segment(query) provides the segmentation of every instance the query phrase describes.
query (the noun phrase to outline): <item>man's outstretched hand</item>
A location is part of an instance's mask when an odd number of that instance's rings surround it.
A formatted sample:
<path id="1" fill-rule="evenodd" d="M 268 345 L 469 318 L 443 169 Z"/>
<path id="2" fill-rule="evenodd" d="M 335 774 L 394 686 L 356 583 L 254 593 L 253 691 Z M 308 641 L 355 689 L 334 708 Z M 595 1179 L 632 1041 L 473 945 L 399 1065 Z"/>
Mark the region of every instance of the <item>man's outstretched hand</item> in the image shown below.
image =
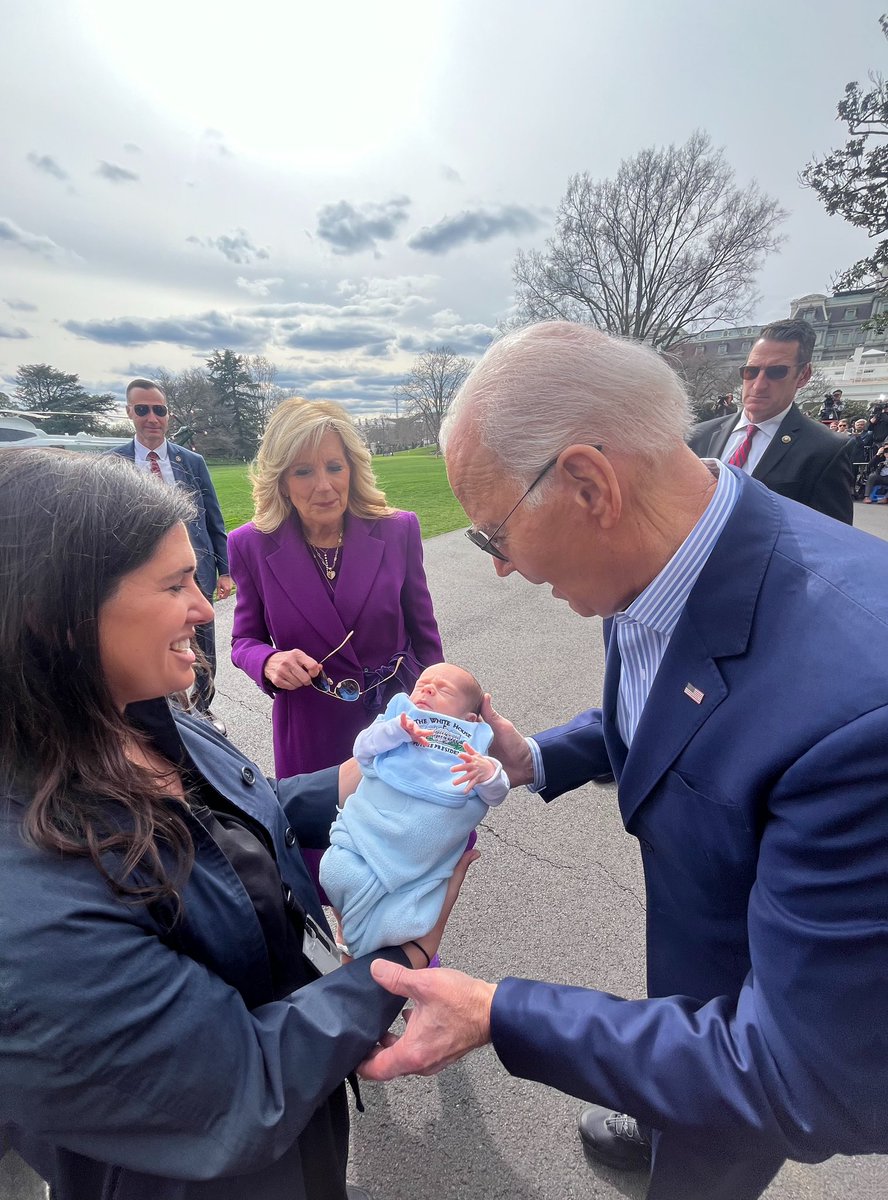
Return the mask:
<path id="1" fill-rule="evenodd" d="M 358 1068 L 359 1075 L 369 1080 L 384 1081 L 411 1074 L 433 1075 L 457 1061 L 470 1051 L 490 1042 L 490 1012 L 495 986 L 457 971 L 444 968 L 411 970 L 381 958 L 371 963 L 371 973 L 376 982 L 392 993 L 412 1000 L 413 1008 L 408 1017 L 406 1031 L 400 1036 L 389 1033 Z"/>
<path id="2" fill-rule="evenodd" d="M 480 711 L 481 719 L 491 726 L 494 737 L 488 752 L 502 763 L 512 787 L 533 782 L 533 764 L 530 750 L 526 740 L 513 724 L 495 710 L 489 694 L 484 695 Z"/>

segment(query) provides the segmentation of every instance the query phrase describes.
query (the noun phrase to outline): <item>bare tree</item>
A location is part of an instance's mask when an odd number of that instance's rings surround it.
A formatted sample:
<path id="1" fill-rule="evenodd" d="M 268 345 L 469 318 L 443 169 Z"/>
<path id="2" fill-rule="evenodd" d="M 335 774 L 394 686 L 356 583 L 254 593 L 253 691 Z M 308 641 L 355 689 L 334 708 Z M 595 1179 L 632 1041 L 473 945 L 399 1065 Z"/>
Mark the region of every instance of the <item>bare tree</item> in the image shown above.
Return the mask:
<path id="1" fill-rule="evenodd" d="M 202 454 L 213 459 L 234 457 L 235 440 L 228 414 L 220 403 L 206 372 L 200 368 L 193 367 L 174 374 L 165 370 L 158 372 L 157 379 L 167 398 L 172 420 L 171 428 L 174 441 L 177 434 Z"/>
<path id="2" fill-rule="evenodd" d="M 356 419 L 355 424 L 365 442 L 377 453 L 391 452 L 410 448 L 421 443 L 422 437 L 422 426 L 420 421 L 413 417 L 395 417 L 385 414 Z"/>
<path id="3" fill-rule="evenodd" d="M 472 360 L 457 355 L 450 347 L 445 345 L 426 352 L 418 356 L 406 381 L 395 389 L 397 396 L 403 401 L 407 412 L 421 421 L 427 437 L 437 443 L 441 423 L 451 402 L 474 365 Z"/>
<path id="4" fill-rule="evenodd" d="M 755 277 L 766 254 L 776 251 L 782 239 L 775 231 L 788 214 L 753 181 L 743 189 L 735 185 L 733 171 L 705 132 L 696 131 L 684 145 L 644 149 L 634 158 L 622 161 L 615 178 L 594 182 L 587 173 L 572 176 L 556 215 L 556 230 L 543 251 L 519 252 L 512 267 L 516 291 L 516 325 L 553 318 L 588 323 L 609 332 L 666 348 L 717 323 L 735 324 L 747 317 L 756 298 Z"/>
<path id="5" fill-rule="evenodd" d="M 721 413 L 716 404 L 720 396 L 732 396 L 740 391 L 741 382 L 737 367 L 698 357 L 684 357 L 679 354 L 669 356 L 670 363 L 685 383 L 692 409 L 697 420 L 708 420 Z"/>
<path id="6" fill-rule="evenodd" d="M 286 390 L 277 385 L 277 366 L 265 357 L 257 354 L 245 357 L 245 367 L 256 387 L 256 397 L 262 432 L 263 432 L 273 411 L 289 394 Z"/>
<path id="7" fill-rule="evenodd" d="M 826 393 L 832 393 L 836 385 L 830 381 L 819 366 L 813 365 L 809 382 L 796 393 L 795 402 L 806 414 L 816 418 L 825 401 Z"/>

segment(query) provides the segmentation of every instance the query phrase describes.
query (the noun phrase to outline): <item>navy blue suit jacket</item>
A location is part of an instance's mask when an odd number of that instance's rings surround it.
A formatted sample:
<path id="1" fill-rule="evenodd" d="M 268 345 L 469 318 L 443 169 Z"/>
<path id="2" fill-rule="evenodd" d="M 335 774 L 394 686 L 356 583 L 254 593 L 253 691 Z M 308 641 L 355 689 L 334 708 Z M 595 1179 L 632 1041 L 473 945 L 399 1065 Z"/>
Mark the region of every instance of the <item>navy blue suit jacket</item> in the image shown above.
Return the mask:
<path id="1" fill-rule="evenodd" d="M 21 825 L 29 794 L 0 792 L 0 878 L 5 888 L 0 949 L 0 1125 L 16 1149 L 50 1182 L 57 1200 L 288 1200 L 344 1200 L 349 1111 L 341 1083 L 392 1022 L 402 1002 L 372 982 L 369 955 L 310 983 L 304 963 L 302 985 L 285 999 L 276 999 L 266 940 L 250 894 L 223 851 L 189 809 L 185 815 L 195 846 L 195 860 L 182 893 L 182 916 L 171 932 L 162 905 L 147 907 L 119 898 L 89 859 L 39 851 L 22 836 Z M 306 777 L 271 782 L 208 723 L 180 713 L 169 713 L 198 772 L 228 804 L 265 828 L 284 886 L 323 927 L 326 922 L 299 848 L 327 846 L 338 793 L 338 767 Z M 404 951 L 391 947 L 373 955 L 405 964 Z M 139 709 L 165 709 L 165 702 L 153 701 Z"/>
<path id="2" fill-rule="evenodd" d="M 546 800 L 608 773 L 617 779 L 623 824 L 640 841 L 647 895 L 648 1000 L 627 1001 L 593 991 L 508 979 L 496 991 L 492 1015 L 493 1043 L 508 1070 L 632 1114 L 662 1133 L 655 1155 L 651 1198 L 756 1196 L 784 1157 L 815 1161 L 834 1153 L 888 1152 L 888 545 L 774 494 L 742 474 L 738 503 L 697 582 L 667 648 L 628 754 L 615 725 L 620 657 L 608 654 L 603 705 L 539 736 L 546 776 Z"/>
<path id="3" fill-rule="evenodd" d="M 201 590 L 207 598 L 212 599 L 218 576 L 229 574 L 226 531 L 217 496 L 205 461 L 201 455 L 169 441 L 167 443 L 170 464 L 177 483 L 189 491 L 198 509 L 197 517 L 188 524 L 189 537 L 197 559 L 196 579 Z M 111 452 L 135 461 L 135 444 L 132 440 Z"/>

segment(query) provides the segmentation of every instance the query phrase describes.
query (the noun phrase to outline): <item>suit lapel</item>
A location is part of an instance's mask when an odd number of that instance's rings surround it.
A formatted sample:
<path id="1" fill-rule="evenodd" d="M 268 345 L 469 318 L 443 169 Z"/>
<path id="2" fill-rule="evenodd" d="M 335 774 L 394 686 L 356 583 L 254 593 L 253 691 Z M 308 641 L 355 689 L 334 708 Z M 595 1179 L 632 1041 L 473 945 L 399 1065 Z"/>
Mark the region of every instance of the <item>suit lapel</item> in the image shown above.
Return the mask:
<path id="1" fill-rule="evenodd" d="M 619 800 L 624 822 L 628 826 L 633 815 L 698 730 L 729 693 L 717 661 L 746 652 L 761 585 L 771 557 L 779 528 L 779 511 L 772 494 L 740 477 L 741 491 L 733 511 L 695 585 L 669 643 L 641 717 L 619 781 Z"/>
<path id="2" fill-rule="evenodd" d="M 804 423 L 809 420 L 793 404 L 770 441 L 767 448 L 752 473 L 754 478 L 764 481 L 768 475 L 787 454 L 794 452 L 802 441 L 804 430 Z"/>
<path id="3" fill-rule="evenodd" d="M 646 703 L 620 778 L 619 801 L 624 824 L 628 827 L 634 813 L 688 742 L 728 693 L 723 679 L 699 632 L 685 612 L 674 632 Z"/>
<path id="4" fill-rule="evenodd" d="M 606 648 L 604 685 L 602 702 L 603 732 L 609 760 L 618 784 L 621 779 L 627 756 L 627 748 L 617 728 L 617 705 L 621 672 L 621 657 L 618 649 L 616 632 L 612 618 L 607 618 L 604 623 L 604 633 Z"/>
<path id="5" fill-rule="evenodd" d="M 377 524 L 350 516 L 347 521 L 343 544 L 342 566 L 336 589 L 335 603 L 346 630 L 355 628 L 380 569 L 385 547 L 384 539 L 373 535 Z"/>
<path id="6" fill-rule="evenodd" d="M 707 457 L 720 459 L 737 424 L 738 414 L 728 414 L 713 435 Z"/>
<path id="7" fill-rule="evenodd" d="M 333 650 L 354 626 L 345 625 L 333 601 L 333 596 L 323 580 L 313 561 L 295 520 L 290 518 L 272 535 L 278 547 L 267 555 L 268 566 L 290 603 L 304 621 L 308 622 L 316 632 L 321 643 Z M 339 653 L 356 667 L 361 665 L 349 642 Z M 343 585 L 341 574 L 336 591 Z"/>
<path id="8" fill-rule="evenodd" d="M 168 441 L 167 446 L 169 461 L 174 477 L 178 483 L 193 490 L 195 482 L 192 472 L 184 460 L 180 447 Z"/>

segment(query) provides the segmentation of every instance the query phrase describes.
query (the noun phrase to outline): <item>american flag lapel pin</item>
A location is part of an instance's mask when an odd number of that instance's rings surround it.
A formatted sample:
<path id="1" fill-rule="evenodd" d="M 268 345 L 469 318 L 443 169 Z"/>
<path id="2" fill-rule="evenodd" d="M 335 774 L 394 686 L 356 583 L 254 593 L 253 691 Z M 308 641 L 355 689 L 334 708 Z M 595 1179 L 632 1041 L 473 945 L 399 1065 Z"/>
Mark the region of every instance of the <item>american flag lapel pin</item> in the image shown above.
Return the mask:
<path id="1" fill-rule="evenodd" d="M 688 681 L 684 688 L 684 694 L 693 700 L 698 705 L 704 700 L 704 692 Z"/>

